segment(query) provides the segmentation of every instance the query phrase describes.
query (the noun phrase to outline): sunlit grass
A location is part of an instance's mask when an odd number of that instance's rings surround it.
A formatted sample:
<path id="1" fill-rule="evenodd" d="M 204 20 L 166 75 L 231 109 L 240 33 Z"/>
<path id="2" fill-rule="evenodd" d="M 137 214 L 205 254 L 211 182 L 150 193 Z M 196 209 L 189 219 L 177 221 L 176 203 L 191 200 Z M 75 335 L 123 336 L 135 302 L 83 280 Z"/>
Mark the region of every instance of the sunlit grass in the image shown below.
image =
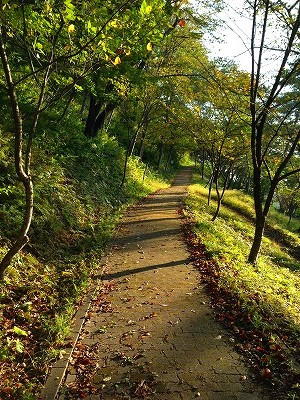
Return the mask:
<path id="1" fill-rule="evenodd" d="M 219 216 L 215 222 L 210 222 L 216 206 L 215 200 L 211 200 L 211 205 L 207 206 L 207 189 L 201 185 L 195 184 L 189 187 L 189 195 L 186 201 L 187 206 L 192 210 L 196 223 L 195 229 L 196 233 L 206 246 L 208 253 L 217 260 L 221 270 L 220 285 L 228 288 L 239 297 L 243 304 L 254 314 L 256 323 L 264 329 L 269 329 L 259 316 L 263 312 L 272 316 L 272 323 L 280 325 L 282 320 L 288 322 L 293 329 L 300 329 L 300 283 L 299 262 L 287 253 L 286 249 L 278 244 L 274 239 L 264 238 L 259 259 L 256 267 L 246 262 L 252 241 L 254 230 L 253 222 L 250 217 L 254 216 L 253 202 L 250 196 L 236 190 L 226 192 L 226 197 Z M 275 219 L 278 213 L 272 211 L 272 215 L 268 222 L 271 226 L 276 225 L 282 233 L 287 235 L 294 244 L 300 245 L 300 240 L 295 233 L 287 231 L 286 224 L 283 228 L 281 223 L 284 218 Z"/>

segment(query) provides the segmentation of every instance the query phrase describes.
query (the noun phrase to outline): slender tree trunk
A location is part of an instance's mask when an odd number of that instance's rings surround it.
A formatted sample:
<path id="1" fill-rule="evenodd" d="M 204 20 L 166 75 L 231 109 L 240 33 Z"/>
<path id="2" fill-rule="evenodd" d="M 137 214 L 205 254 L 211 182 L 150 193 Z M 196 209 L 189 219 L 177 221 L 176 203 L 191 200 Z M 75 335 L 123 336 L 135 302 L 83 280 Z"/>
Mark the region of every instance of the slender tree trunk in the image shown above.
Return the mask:
<path id="1" fill-rule="evenodd" d="M 146 174 L 148 167 L 148 161 L 145 166 L 144 172 L 143 175 L 143 182 L 144 182 Z"/>
<path id="2" fill-rule="evenodd" d="M 129 154 L 129 156 L 132 156 L 133 155 L 137 140 L 139 130 L 136 130 L 135 134 L 134 135 L 132 141 L 131 139 L 131 144 Z"/>
<path id="3" fill-rule="evenodd" d="M 126 177 L 127 167 L 129 155 L 129 146 L 128 146 L 125 157 L 125 161 L 124 164 L 122 180 L 120 184 L 119 189 L 121 189 L 124 185 Z"/>
<path id="4" fill-rule="evenodd" d="M 210 184 L 211 180 L 213 176 L 213 173 L 211 173 L 211 174 L 208 181 L 207 182 L 205 186 L 206 189 Z"/>
<path id="5" fill-rule="evenodd" d="M 67 101 L 62 113 L 60 117 L 57 122 L 57 124 L 60 124 L 64 118 L 72 101 L 74 98 L 76 92 L 74 91 L 76 90 L 73 90 L 70 95 L 68 101 Z"/>
<path id="6" fill-rule="evenodd" d="M 215 175 L 215 171 L 213 171 L 209 181 L 209 185 L 208 198 L 208 207 L 210 204 L 211 196 L 212 186 L 214 181 Z"/>
<path id="7" fill-rule="evenodd" d="M 122 180 L 120 184 L 119 188 L 120 190 L 123 186 L 125 182 L 126 177 L 127 167 L 129 157 L 131 150 L 132 145 L 136 132 L 131 138 L 128 144 L 126 152 L 124 166 L 123 171 L 123 175 Z M 128 126 L 128 139 L 130 135 L 130 129 Z"/>
<path id="8" fill-rule="evenodd" d="M 246 193 L 249 194 L 250 192 L 251 178 L 249 174 L 248 176 L 246 186 L 245 190 L 246 188 Z"/>
<path id="9" fill-rule="evenodd" d="M 12 246 L 9 250 L 5 255 L 0 264 L 0 279 L 3 279 L 4 273 L 6 269 L 10 264 L 14 256 L 28 243 L 29 239 L 27 235 L 29 229 L 31 224 L 33 211 L 33 186 L 31 177 L 29 176 L 26 180 L 22 182 L 25 190 L 26 198 L 25 210 L 23 219 L 23 223 L 17 238 Z"/>
<path id="10" fill-rule="evenodd" d="M 259 165 L 254 165 L 253 174 L 253 178 L 254 202 L 256 219 L 255 226 L 255 233 L 251 249 L 248 258 L 248 262 L 254 264 L 256 263 L 261 244 L 263 234 L 265 225 L 265 216 L 263 213 L 262 205 L 263 203 L 261 185 L 261 169 Z"/>
<path id="11" fill-rule="evenodd" d="M 100 129 L 102 129 L 104 125 L 104 123 L 108 115 L 110 115 L 116 107 L 116 103 L 108 103 L 101 112 L 100 112 L 96 118 L 93 129 L 92 137 L 96 137 Z"/>
<path id="12" fill-rule="evenodd" d="M 218 182 L 219 178 L 219 172 L 217 172 L 215 180 L 216 191 L 217 195 L 217 206 L 216 210 L 212 219 L 212 223 L 218 217 L 220 210 L 223 197 L 224 197 L 225 191 L 228 187 L 227 182 L 230 180 L 231 176 L 231 166 L 228 171 L 224 180 L 222 191 L 220 194 Z"/>
<path id="13" fill-rule="evenodd" d="M 257 260 L 258 255 L 261 245 L 263 235 L 265 226 L 265 217 L 264 215 L 260 216 L 262 217 L 256 218 L 255 233 L 251 249 L 249 255 L 248 260 L 251 264 L 255 264 Z"/>
<path id="14" fill-rule="evenodd" d="M 139 158 L 142 159 L 143 155 L 144 148 L 144 144 L 147 131 L 147 123 L 146 126 L 144 128 L 141 139 L 139 147 L 138 154 Z"/>
<path id="15" fill-rule="evenodd" d="M 114 112 L 114 110 L 112 110 L 109 115 L 109 118 L 106 124 L 105 129 L 108 130 L 110 126 L 113 116 Z"/>
<path id="16" fill-rule="evenodd" d="M 158 146 L 158 157 L 157 168 L 160 168 L 161 163 L 163 155 L 163 144 L 161 141 Z"/>
<path id="17" fill-rule="evenodd" d="M 0 26 L 0 56 L 3 67 L 9 95 L 13 117 L 15 138 L 14 149 L 15 168 L 19 179 L 22 183 L 24 187 L 26 199 L 23 222 L 17 237 L 15 241 L 0 263 L 0 279 L 2 279 L 6 269 L 10 264 L 13 257 L 25 246 L 29 239 L 27 234 L 31 224 L 33 209 L 33 185 L 31 176 L 25 172 L 23 158 L 23 123 L 18 101 L 13 82 L 10 67 L 2 39 L 2 31 Z M 28 155 L 30 161 L 30 148 Z"/>
<path id="18" fill-rule="evenodd" d="M 215 221 L 215 220 L 219 214 L 220 209 L 221 205 L 221 200 L 222 198 L 220 194 L 218 185 L 219 175 L 219 166 L 218 168 L 215 175 L 215 185 L 217 196 L 217 206 L 216 210 L 212 219 L 212 222 Z M 225 185 L 226 187 L 226 183 L 225 181 Z M 223 192 L 224 194 L 224 189 Z"/>
<path id="19" fill-rule="evenodd" d="M 142 140 L 139 146 L 138 155 L 141 160 L 142 160 L 144 151 L 144 138 L 142 138 Z"/>
<path id="20" fill-rule="evenodd" d="M 211 220 L 212 222 L 215 221 L 219 214 L 221 205 L 221 197 L 218 195 L 217 203 L 217 207 L 213 216 L 212 220 Z"/>
<path id="21" fill-rule="evenodd" d="M 172 155 L 174 146 L 172 145 L 169 150 L 167 159 L 164 170 L 167 171 L 167 170 L 169 166 L 169 164 L 171 160 Z"/>
<path id="22" fill-rule="evenodd" d="M 203 181 L 204 177 L 204 172 L 205 156 L 205 151 L 203 148 L 202 153 L 201 168 L 201 178 Z"/>
<path id="23" fill-rule="evenodd" d="M 229 177 L 227 185 L 226 190 L 229 190 L 231 186 L 233 179 L 234 175 L 232 172 Z"/>

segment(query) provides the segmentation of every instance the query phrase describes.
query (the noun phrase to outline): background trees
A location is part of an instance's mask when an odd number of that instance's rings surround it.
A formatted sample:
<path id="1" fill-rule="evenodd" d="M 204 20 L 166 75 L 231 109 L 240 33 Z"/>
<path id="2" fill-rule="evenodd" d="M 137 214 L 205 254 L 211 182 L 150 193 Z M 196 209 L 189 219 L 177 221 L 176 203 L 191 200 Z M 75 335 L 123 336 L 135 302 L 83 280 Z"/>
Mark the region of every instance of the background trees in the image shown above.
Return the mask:
<path id="1" fill-rule="evenodd" d="M 33 208 L 33 182 L 31 168 L 34 143 L 45 134 L 51 136 L 40 122 L 55 118 L 61 127 L 70 109 L 81 107 L 77 117 L 83 121 L 82 131 L 87 138 L 92 140 L 104 132 L 113 137 L 126 148 L 123 177 L 119 183 L 122 188 L 126 178 L 127 158 L 136 155 L 147 164 L 153 162 L 158 168 L 167 169 L 187 151 L 202 157 L 202 176 L 205 168 L 210 175 L 210 188 L 214 184 L 219 200 L 218 210 L 228 184 L 251 191 L 251 173 L 247 157 L 251 145 L 253 169 L 253 190 L 256 207 L 256 232 L 249 261 L 255 262 L 258 252 L 266 218 L 279 182 L 289 187 L 290 177 L 299 170 L 299 104 L 297 94 L 299 86 L 297 49 L 298 45 L 299 11 L 297 3 L 291 5 L 268 1 L 248 5 L 253 14 L 252 51 L 252 75 L 240 71 L 233 63 L 210 60 L 202 43 L 202 32 L 209 27 L 209 19 L 205 13 L 199 15 L 182 2 L 174 3 L 162 0 L 109 2 L 99 8 L 96 2 L 79 2 L 68 0 L 61 3 L 54 1 L 16 4 L 8 1 L 2 6 L 1 25 L 1 58 L 4 78 L 1 82 L 1 97 L 8 117 L 8 107 L 14 118 L 14 126 L 5 118 L 5 129 L 13 129 L 15 133 L 15 162 L 17 174 L 24 187 L 25 199 L 24 218 L 14 244 L 1 263 L 2 274 L 15 254 L 27 243 Z M 283 55 L 273 82 L 264 78 L 264 56 L 270 47 L 268 33 L 276 21 L 285 36 L 275 53 Z M 250 90 L 250 116 L 247 110 Z"/>

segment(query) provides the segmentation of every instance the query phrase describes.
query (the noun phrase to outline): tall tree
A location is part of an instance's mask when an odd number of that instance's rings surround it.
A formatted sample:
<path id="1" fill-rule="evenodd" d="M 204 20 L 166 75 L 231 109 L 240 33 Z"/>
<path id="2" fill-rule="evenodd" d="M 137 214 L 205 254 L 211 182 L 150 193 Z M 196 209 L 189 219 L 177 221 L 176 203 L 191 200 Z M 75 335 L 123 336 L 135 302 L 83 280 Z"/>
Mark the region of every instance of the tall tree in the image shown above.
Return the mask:
<path id="1" fill-rule="evenodd" d="M 298 146 L 300 138 L 300 128 L 297 116 L 297 110 L 299 103 L 289 102 L 283 92 L 288 88 L 293 79 L 299 75 L 299 56 L 294 52 L 299 46 L 300 8 L 300 2 L 296 1 L 291 5 L 287 2 L 265 0 L 261 2 L 254 0 L 253 7 L 253 19 L 251 43 L 252 68 L 251 75 L 250 103 L 251 119 L 251 147 L 253 170 L 253 186 L 256 220 L 254 238 L 248 259 L 249 263 L 255 263 L 260 249 L 266 220 L 273 199 L 274 193 L 279 182 L 300 171 Z M 274 22 L 281 31 L 283 45 L 276 48 L 278 67 L 272 82 L 263 82 L 266 59 L 266 54 L 268 47 L 268 41 L 273 32 Z M 281 151 L 275 161 L 273 151 L 275 143 L 281 147 Z M 264 196 L 261 182 L 266 175 L 268 179 L 268 185 Z"/>

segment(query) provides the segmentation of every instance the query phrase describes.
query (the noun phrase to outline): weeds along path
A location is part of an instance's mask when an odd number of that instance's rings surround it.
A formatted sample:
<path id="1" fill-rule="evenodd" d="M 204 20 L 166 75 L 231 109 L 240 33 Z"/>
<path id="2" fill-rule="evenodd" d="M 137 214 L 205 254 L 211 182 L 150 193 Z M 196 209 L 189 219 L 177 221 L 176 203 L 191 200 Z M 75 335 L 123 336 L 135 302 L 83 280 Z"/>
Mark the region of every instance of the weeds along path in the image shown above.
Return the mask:
<path id="1" fill-rule="evenodd" d="M 142 205 L 130 210 L 124 221 L 112 253 L 108 258 L 103 279 L 103 287 L 96 299 L 77 346 L 60 399 L 131 399 L 135 398 L 185 400 L 197 398 L 205 400 L 261 400 L 266 398 L 251 381 L 246 368 L 233 348 L 228 335 L 214 320 L 214 315 L 209 305 L 209 301 L 200 282 L 199 274 L 189 262 L 189 254 L 181 237 L 181 223 L 178 211 L 191 177 L 191 169 L 185 168 L 179 174 L 172 187 L 162 190 L 144 201 Z"/>

